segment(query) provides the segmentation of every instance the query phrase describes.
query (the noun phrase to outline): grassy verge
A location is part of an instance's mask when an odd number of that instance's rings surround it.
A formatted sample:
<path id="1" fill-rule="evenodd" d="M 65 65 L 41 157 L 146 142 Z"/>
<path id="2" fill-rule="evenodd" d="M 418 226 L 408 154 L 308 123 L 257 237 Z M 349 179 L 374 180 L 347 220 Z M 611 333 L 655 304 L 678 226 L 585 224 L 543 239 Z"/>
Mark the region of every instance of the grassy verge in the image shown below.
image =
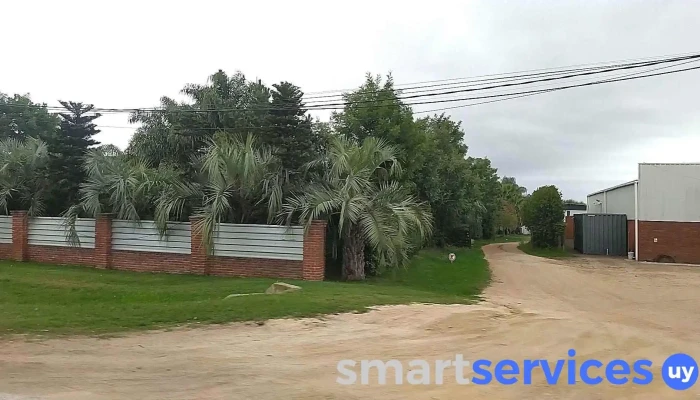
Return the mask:
<path id="1" fill-rule="evenodd" d="M 137 273 L 121 271 L 106 271 L 83 267 L 70 267 L 28 263 L 0 262 L 0 335 L 21 333 L 40 334 L 99 334 L 140 329 L 150 329 L 186 324 L 206 324 L 248 320 L 262 320 L 281 317 L 299 317 L 341 312 L 365 310 L 368 306 L 417 302 L 444 303 L 471 303 L 489 282 L 490 272 L 479 245 L 471 249 L 425 250 L 415 257 L 409 268 L 361 283 L 285 281 L 303 287 L 302 291 L 280 295 L 242 296 L 224 300 L 228 294 L 262 292 L 276 279 L 228 278 Z M 446 255 L 451 251 L 457 254 L 456 262 L 450 264 Z"/>
<path id="2" fill-rule="evenodd" d="M 573 257 L 573 253 L 567 250 L 559 248 L 534 248 L 530 242 L 523 242 L 517 247 L 523 252 L 530 255 L 548 258 L 566 258 Z"/>

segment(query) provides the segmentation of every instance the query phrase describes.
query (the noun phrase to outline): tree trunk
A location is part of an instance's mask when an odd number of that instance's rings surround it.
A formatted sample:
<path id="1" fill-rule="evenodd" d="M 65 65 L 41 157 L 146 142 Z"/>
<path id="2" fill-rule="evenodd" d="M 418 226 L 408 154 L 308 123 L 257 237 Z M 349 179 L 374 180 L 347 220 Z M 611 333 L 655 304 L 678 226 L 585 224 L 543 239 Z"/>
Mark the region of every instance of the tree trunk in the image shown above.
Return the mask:
<path id="1" fill-rule="evenodd" d="M 350 229 L 348 235 L 344 238 L 343 259 L 343 269 L 342 278 L 345 280 L 364 280 L 365 276 L 364 241 L 359 226 L 353 225 Z"/>

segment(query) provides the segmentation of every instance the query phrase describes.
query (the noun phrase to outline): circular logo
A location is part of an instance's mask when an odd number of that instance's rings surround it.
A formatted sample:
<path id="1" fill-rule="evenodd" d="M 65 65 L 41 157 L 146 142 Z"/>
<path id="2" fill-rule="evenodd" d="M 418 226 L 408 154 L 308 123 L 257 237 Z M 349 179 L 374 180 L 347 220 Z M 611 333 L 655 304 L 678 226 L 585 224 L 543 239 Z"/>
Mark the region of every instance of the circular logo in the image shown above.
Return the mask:
<path id="1" fill-rule="evenodd" d="M 663 364 L 661 373 L 664 381 L 667 386 L 675 390 L 687 390 L 695 384 L 698 378 L 698 363 L 690 356 L 683 353 L 678 353 L 668 357 Z"/>

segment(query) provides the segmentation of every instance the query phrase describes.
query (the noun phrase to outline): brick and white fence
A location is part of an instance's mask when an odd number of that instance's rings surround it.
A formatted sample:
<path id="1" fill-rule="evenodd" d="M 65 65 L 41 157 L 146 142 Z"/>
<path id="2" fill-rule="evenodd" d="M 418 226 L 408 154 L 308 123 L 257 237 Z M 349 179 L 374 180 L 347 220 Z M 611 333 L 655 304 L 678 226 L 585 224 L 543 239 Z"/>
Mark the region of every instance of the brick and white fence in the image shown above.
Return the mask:
<path id="1" fill-rule="evenodd" d="M 62 219 L 49 217 L 29 218 L 25 211 L 14 211 L 11 216 L 0 216 L 0 259 L 41 262 L 68 265 L 85 265 L 99 268 L 151 272 L 182 273 L 223 276 L 266 277 L 313 280 L 323 280 L 325 268 L 325 241 L 326 221 L 314 221 L 305 235 L 302 227 L 291 227 L 266 225 L 219 224 L 215 230 L 213 255 L 207 255 L 202 243 L 201 232 L 197 231 L 196 217 L 192 217 L 190 222 L 169 224 L 167 237 L 160 237 L 153 221 L 143 221 L 139 224 L 131 221 L 115 220 L 108 214 L 99 215 L 96 219 L 78 219 L 76 223 L 79 244 L 72 243 L 67 239 L 66 228 Z"/>

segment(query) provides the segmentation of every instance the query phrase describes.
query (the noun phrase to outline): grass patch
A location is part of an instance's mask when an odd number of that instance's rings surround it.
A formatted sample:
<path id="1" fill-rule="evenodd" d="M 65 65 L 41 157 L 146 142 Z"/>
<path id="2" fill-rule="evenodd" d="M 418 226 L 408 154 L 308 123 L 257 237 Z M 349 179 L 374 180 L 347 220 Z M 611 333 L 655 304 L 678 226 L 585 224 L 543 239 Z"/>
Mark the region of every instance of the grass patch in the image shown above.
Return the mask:
<path id="1" fill-rule="evenodd" d="M 85 267 L 72 267 L 0 261 L 0 334 L 100 334 L 141 329 L 149 329 L 188 324 L 214 324 L 234 321 L 257 320 L 284 317 L 300 317 L 331 313 L 367 310 L 367 306 L 417 302 L 440 303 L 468 303 L 474 301 L 490 280 L 490 272 L 479 245 L 471 249 L 426 249 L 416 256 L 407 269 L 395 271 L 362 283 L 285 281 L 303 287 L 302 291 L 282 295 L 244 296 L 223 300 L 228 294 L 262 292 L 277 279 L 229 278 L 202 276 L 155 274 L 101 270 Z M 456 261 L 451 265 L 447 259 L 448 252 L 456 252 Z"/>
<path id="2" fill-rule="evenodd" d="M 517 248 L 527 254 L 540 257 L 557 259 L 558 258 L 567 258 L 575 256 L 573 253 L 567 250 L 560 248 L 534 248 L 530 242 L 522 242 Z"/>

